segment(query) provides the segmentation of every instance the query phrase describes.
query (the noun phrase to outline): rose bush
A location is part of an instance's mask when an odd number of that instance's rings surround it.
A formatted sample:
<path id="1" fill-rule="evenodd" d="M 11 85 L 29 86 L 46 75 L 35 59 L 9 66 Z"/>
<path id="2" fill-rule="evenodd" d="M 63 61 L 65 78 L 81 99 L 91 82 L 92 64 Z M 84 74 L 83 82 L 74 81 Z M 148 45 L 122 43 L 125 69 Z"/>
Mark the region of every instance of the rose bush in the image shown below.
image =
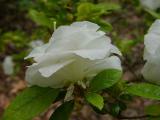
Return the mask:
<path id="1" fill-rule="evenodd" d="M 160 84 L 160 52 L 159 54 L 160 50 L 160 20 L 156 20 L 152 25 L 149 30 L 147 34 L 146 33 L 145 38 L 144 45 L 145 43 L 144 59 L 147 61 L 143 69 L 143 75 L 145 78 L 147 80 L 154 83 L 159 84 Z"/>
<path id="2" fill-rule="evenodd" d="M 33 58 L 35 62 L 34 64 L 28 67 L 26 74 L 26 78 L 27 82 L 31 85 L 37 85 L 42 87 L 46 87 L 59 88 L 72 84 L 76 83 L 81 84 L 86 83 L 99 72 L 105 69 L 113 68 L 116 69 L 121 70 L 121 63 L 118 57 L 113 54 L 121 55 L 121 52 L 115 46 L 111 44 L 111 41 L 109 37 L 105 36 L 105 33 L 99 30 L 99 25 L 86 21 L 82 22 L 76 22 L 68 26 L 62 26 L 56 29 L 48 43 L 34 49 L 26 58 Z"/>

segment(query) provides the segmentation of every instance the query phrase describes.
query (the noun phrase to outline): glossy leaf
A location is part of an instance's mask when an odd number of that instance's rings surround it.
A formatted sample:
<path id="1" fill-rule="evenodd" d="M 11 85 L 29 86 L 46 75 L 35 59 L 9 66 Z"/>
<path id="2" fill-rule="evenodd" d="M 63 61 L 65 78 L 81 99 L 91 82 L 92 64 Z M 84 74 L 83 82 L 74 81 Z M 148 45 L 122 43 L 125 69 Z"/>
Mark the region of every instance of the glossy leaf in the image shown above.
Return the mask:
<path id="1" fill-rule="evenodd" d="M 88 93 L 87 93 L 85 97 L 88 102 L 99 109 L 99 110 L 103 110 L 102 109 L 104 105 L 104 101 L 102 96 L 96 93 L 92 93 L 90 92 Z"/>
<path id="2" fill-rule="evenodd" d="M 133 84 L 129 86 L 126 88 L 126 92 L 131 93 L 129 94 L 140 96 L 146 98 L 157 100 L 160 100 L 160 91 L 159 93 L 160 89 L 160 86 L 155 85 L 146 83 L 139 83 L 137 84 Z"/>
<path id="3" fill-rule="evenodd" d="M 96 92 L 106 88 L 108 88 L 112 86 L 117 83 L 120 79 L 122 75 L 122 71 L 115 69 L 109 69 L 105 70 L 96 75 L 93 79 L 90 84 L 90 91 L 96 91 Z"/>
<path id="4" fill-rule="evenodd" d="M 38 87 L 34 86 L 36 87 L 30 87 L 26 89 L 16 97 L 6 110 L 4 116 L 3 115 L 3 120 L 30 120 L 44 111 L 50 106 L 57 96 L 59 92 L 58 91 L 57 89 L 48 88 L 44 88 Z"/>

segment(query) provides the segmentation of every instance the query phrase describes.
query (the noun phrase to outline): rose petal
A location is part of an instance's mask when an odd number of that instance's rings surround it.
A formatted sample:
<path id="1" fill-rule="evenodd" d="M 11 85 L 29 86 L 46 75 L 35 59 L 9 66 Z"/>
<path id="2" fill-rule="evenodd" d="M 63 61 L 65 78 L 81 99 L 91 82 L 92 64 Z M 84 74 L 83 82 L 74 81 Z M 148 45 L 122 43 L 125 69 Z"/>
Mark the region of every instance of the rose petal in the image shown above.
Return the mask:
<path id="1" fill-rule="evenodd" d="M 110 56 L 112 57 L 108 57 L 102 60 L 94 61 L 96 62 L 92 64 L 88 67 L 87 71 L 86 71 L 89 76 L 90 78 L 90 76 L 94 76 L 101 71 L 105 70 L 106 69 L 115 69 L 122 70 L 120 59 L 116 56 Z"/>
<path id="2" fill-rule="evenodd" d="M 44 44 L 44 45 L 34 48 L 32 52 L 26 57 L 24 58 L 27 59 L 33 57 L 37 57 L 42 56 L 45 52 L 45 51 L 49 45 L 50 44 Z"/>
<path id="3" fill-rule="evenodd" d="M 144 67 L 142 71 L 144 78 L 149 81 L 160 85 L 160 80 L 159 77 L 160 79 L 160 74 L 159 70 L 160 68 L 160 64 L 158 63 L 159 64 L 148 62 L 147 62 Z"/>
<path id="4" fill-rule="evenodd" d="M 40 68 L 39 71 L 42 75 L 42 76 L 47 77 L 49 77 L 56 72 L 65 66 L 73 62 L 75 60 L 67 60 L 69 61 L 64 61 L 57 63 L 54 64 L 46 67 Z"/>
<path id="5" fill-rule="evenodd" d="M 87 21 L 82 21 L 84 22 L 75 22 L 70 25 L 74 27 L 82 28 L 85 27 L 83 28 L 88 29 L 96 31 L 100 28 L 98 25 Z"/>

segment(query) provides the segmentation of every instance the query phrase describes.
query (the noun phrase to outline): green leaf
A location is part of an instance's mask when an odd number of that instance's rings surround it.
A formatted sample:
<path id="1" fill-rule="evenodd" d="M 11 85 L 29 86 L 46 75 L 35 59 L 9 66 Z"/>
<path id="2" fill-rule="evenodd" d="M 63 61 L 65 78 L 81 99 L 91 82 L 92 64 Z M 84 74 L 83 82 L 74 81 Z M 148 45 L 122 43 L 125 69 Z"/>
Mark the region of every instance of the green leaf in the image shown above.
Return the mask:
<path id="1" fill-rule="evenodd" d="M 104 102 L 103 97 L 96 93 L 92 93 L 90 92 L 86 94 L 85 97 L 88 102 L 99 109 L 99 110 L 103 110 L 102 109 L 104 105 Z"/>
<path id="2" fill-rule="evenodd" d="M 84 20 L 90 16 L 87 15 L 91 14 L 92 10 L 94 6 L 94 4 L 90 3 L 81 3 L 77 8 L 77 20 Z"/>
<path id="3" fill-rule="evenodd" d="M 43 88 L 35 86 L 33 87 L 31 87 L 27 88 L 15 98 L 11 104 L 6 110 L 3 117 L 3 120 L 30 120 L 44 111 L 49 107 L 56 98 L 58 94 L 59 93 L 57 89 L 47 88 Z"/>
<path id="4" fill-rule="evenodd" d="M 145 107 L 145 112 L 147 115 L 156 116 L 160 116 L 160 104 L 155 104 L 151 105 Z"/>
<path id="5" fill-rule="evenodd" d="M 29 12 L 29 15 L 31 19 L 39 25 L 46 26 L 44 27 L 52 28 L 53 26 L 53 20 L 49 19 L 43 12 L 39 12 L 33 9 L 32 8 Z"/>
<path id="6" fill-rule="evenodd" d="M 160 14 L 154 11 L 149 9 L 145 9 L 146 13 L 147 12 L 155 18 L 158 19 L 160 19 Z"/>
<path id="7" fill-rule="evenodd" d="M 146 98 L 158 100 L 160 100 L 160 91 L 159 93 L 160 89 L 160 86 L 155 85 L 146 83 L 137 83 L 139 84 L 134 84 L 129 86 L 126 88 L 126 92 L 131 93 L 129 94 L 140 96 Z"/>
<path id="8" fill-rule="evenodd" d="M 113 28 L 111 24 L 105 20 L 99 19 L 97 20 L 93 20 L 93 22 L 94 22 L 101 26 L 101 29 L 104 31 L 111 31 Z"/>
<path id="9" fill-rule="evenodd" d="M 110 13 L 111 11 L 120 9 L 120 8 L 119 4 L 111 3 L 103 4 L 99 3 L 101 4 L 95 4 L 87 2 L 82 2 L 82 4 L 81 2 L 77 8 L 77 20 L 87 20 L 95 18 L 98 18 L 103 15 Z"/>
<path id="10" fill-rule="evenodd" d="M 93 79 L 90 84 L 90 86 L 89 90 L 92 91 L 98 92 L 99 91 L 103 89 L 108 88 L 112 86 L 117 83 L 120 79 L 122 75 L 122 71 L 115 69 L 109 69 L 105 70 L 96 75 Z"/>
<path id="11" fill-rule="evenodd" d="M 111 2 L 106 4 L 101 3 L 97 5 L 97 10 L 99 7 L 99 11 L 100 9 L 103 14 L 103 11 L 107 11 L 109 13 L 111 11 L 115 11 L 120 9 L 121 8 L 120 4 L 112 3 Z"/>
<path id="12" fill-rule="evenodd" d="M 74 102 L 72 101 L 68 101 L 70 102 L 66 102 L 56 109 L 56 111 L 54 112 L 49 120 L 69 120 L 69 118 L 74 106 Z"/>

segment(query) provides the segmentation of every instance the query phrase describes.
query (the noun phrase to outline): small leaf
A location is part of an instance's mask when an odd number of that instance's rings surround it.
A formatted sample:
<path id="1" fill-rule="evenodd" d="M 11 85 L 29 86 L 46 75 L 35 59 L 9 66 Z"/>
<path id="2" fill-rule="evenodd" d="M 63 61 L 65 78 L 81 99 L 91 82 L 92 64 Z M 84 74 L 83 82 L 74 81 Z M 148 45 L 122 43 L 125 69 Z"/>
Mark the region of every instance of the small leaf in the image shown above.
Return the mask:
<path id="1" fill-rule="evenodd" d="M 90 14 L 91 15 L 93 7 L 94 7 L 94 4 L 90 3 L 83 3 L 79 4 L 79 6 L 77 8 L 77 20 L 83 20 L 89 17 L 88 15 Z"/>
<path id="2" fill-rule="evenodd" d="M 105 70 L 96 75 L 93 79 L 90 84 L 90 91 L 96 91 L 96 92 L 106 88 L 108 88 L 112 86 L 117 83 L 120 79 L 122 75 L 122 71 L 115 69 L 109 69 Z"/>
<path id="3" fill-rule="evenodd" d="M 87 93 L 85 97 L 88 102 L 92 104 L 92 105 L 96 107 L 100 110 L 102 110 L 103 106 L 104 106 L 104 102 L 103 97 L 96 93 L 92 93 L 90 92 L 88 93 Z"/>
<path id="4" fill-rule="evenodd" d="M 160 86 L 155 85 L 146 83 L 137 83 L 139 84 L 134 84 L 129 86 L 126 88 L 126 92 L 131 93 L 129 94 L 140 96 L 146 98 L 158 100 L 160 100 L 160 91 L 159 93 L 160 89 Z"/>
<path id="5" fill-rule="evenodd" d="M 110 12 L 115 10 L 119 10 L 120 8 L 119 4 L 111 3 L 103 4 L 99 3 L 101 4 L 95 4 L 88 2 L 82 2 L 82 4 L 81 2 L 77 8 L 77 20 L 89 20 L 94 18 L 98 18 L 102 16 L 103 15 L 109 14 Z"/>
<path id="6" fill-rule="evenodd" d="M 54 101 L 58 94 L 58 90 L 57 89 L 47 88 L 43 88 L 35 86 L 34 87 L 30 87 L 26 89 L 15 98 L 11 104 L 6 110 L 3 117 L 3 120 L 29 120 L 33 119 L 33 118 L 47 109 L 50 105 Z"/>
<path id="7" fill-rule="evenodd" d="M 72 101 L 68 101 L 70 102 L 66 102 L 56 109 L 56 111 L 54 112 L 49 120 L 69 120 L 69 118 L 74 106 L 74 102 Z"/>
<path id="8" fill-rule="evenodd" d="M 151 105 L 145 107 L 145 112 L 147 115 L 156 116 L 160 116 L 160 104 L 155 104 Z"/>
<path id="9" fill-rule="evenodd" d="M 29 11 L 29 15 L 31 19 L 39 25 L 46 26 L 44 27 L 52 28 L 53 26 L 53 21 L 47 17 L 44 13 L 36 11 L 37 10 L 32 9 Z"/>

